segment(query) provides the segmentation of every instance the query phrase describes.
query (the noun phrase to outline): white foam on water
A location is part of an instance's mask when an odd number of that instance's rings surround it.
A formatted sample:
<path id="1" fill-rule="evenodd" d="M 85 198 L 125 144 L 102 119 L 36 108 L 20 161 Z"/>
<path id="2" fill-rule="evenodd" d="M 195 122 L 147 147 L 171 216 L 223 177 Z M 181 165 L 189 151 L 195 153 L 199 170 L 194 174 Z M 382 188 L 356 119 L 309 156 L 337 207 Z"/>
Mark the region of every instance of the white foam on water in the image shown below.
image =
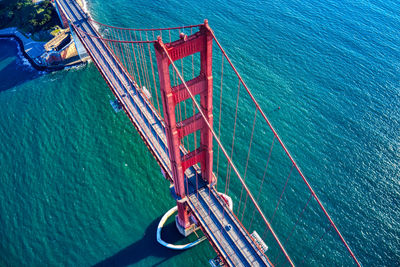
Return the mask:
<path id="1" fill-rule="evenodd" d="M 32 69 L 34 69 L 28 59 L 24 56 L 22 51 L 19 45 L 17 45 L 17 50 L 18 50 L 17 54 L 18 56 L 21 60 L 21 64 L 22 66 L 26 66 Z"/>
<path id="2" fill-rule="evenodd" d="M 92 26 L 97 30 L 95 31 L 100 32 L 100 26 L 96 23 L 92 23 Z"/>
<path id="3" fill-rule="evenodd" d="M 83 5 L 82 9 L 87 13 L 88 13 L 87 2 L 86 0 L 81 0 Z"/>
<path id="4" fill-rule="evenodd" d="M 22 61 L 17 61 L 17 64 L 21 66 L 24 66 L 29 67 L 29 68 L 34 70 L 33 66 L 31 64 L 28 59 L 24 58 L 26 57 L 24 56 L 20 46 L 16 39 L 17 38 L 11 37 L 7 37 L 5 38 L 0 38 L 2 39 L 6 39 L 11 40 L 15 42 L 17 46 L 17 54 L 18 58 Z"/>
<path id="5" fill-rule="evenodd" d="M 73 66 L 68 66 L 63 69 L 65 70 L 72 71 L 76 71 L 80 70 L 84 68 L 86 64 L 84 63 L 80 63 L 82 64 L 78 64 Z"/>

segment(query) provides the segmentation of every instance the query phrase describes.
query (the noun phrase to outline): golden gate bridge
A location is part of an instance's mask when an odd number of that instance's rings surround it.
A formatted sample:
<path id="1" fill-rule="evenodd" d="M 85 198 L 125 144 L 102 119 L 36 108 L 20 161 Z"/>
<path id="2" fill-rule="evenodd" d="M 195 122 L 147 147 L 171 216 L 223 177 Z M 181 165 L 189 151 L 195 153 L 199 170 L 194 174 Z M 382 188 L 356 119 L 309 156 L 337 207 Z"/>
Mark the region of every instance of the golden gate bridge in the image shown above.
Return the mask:
<path id="1" fill-rule="evenodd" d="M 313 246 L 306 249 L 300 258 L 296 257 L 296 264 L 305 264 L 331 230 L 355 264 L 360 266 L 358 260 L 306 178 L 298 166 L 218 40 L 206 20 L 202 24 L 178 27 L 153 29 L 135 29 L 115 27 L 100 23 L 88 16 L 74 0 L 55 0 L 57 10 L 73 30 L 77 47 L 82 46 L 91 58 L 116 98 L 119 106 L 123 109 L 160 166 L 164 175 L 171 183 L 171 192 L 177 203 L 176 225 L 181 234 L 187 236 L 197 229 L 201 230 L 217 253 L 221 264 L 232 266 L 270 266 L 287 264 L 294 266 L 295 262 L 285 248 L 290 242 L 307 210 L 315 203 L 313 214 L 323 218 L 324 230 L 316 235 L 310 228 L 307 232 L 313 241 Z M 283 202 L 289 193 L 305 197 L 296 201 L 302 203 L 294 221 L 288 226 L 282 218 L 277 226 L 287 229 L 281 236 L 271 227 L 279 213 L 293 217 L 294 211 L 283 211 Z M 268 184 L 271 175 L 281 177 L 279 186 Z M 278 198 L 272 203 L 265 203 L 264 198 L 271 198 L 271 194 Z M 221 64 L 213 69 L 214 62 Z M 272 213 L 268 220 L 266 212 Z M 291 183 L 299 186 L 290 188 Z M 301 185 L 304 190 L 299 194 Z"/>

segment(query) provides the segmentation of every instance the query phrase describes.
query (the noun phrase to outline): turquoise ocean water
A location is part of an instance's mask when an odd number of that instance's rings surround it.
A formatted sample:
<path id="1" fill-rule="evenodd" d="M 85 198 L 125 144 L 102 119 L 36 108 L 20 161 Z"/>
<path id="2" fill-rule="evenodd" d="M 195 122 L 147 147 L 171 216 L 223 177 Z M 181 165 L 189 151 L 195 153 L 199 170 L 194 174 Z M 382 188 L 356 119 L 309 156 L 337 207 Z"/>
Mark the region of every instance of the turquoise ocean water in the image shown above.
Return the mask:
<path id="1" fill-rule="evenodd" d="M 119 0 L 111 1 L 89 0 L 88 9 L 95 19 L 108 24 L 139 28 L 200 24 L 206 17 L 222 44 L 266 111 L 281 107 L 270 119 L 280 134 L 361 262 L 366 266 L 398 266 L 400 262 L 400 18 L 400 5 L 394 1 L 237 1 L 135 1 Z M 23 64 L 14 42 L 0 39 L 0 266 L 89 266 L 94 264 L 117 266 L 205 266 L 215 254 L 208 242 L 186 252 L 178 253 L 160 247 L 155 240 L 155 229 L 161 216 L 174 204 L 159 168 L 125 114 L 114 112 L 109 103 L 112 94 L 93 64 L 47 74 L 40 73 Z M 331 261 L 347 267 L 352 261 L 335 261 L 339 256 L 327 246 L 320 263 L 329 266 Z M 313 239 L 291 246 L 290 255 L 300 260 L 305 248 L 312 246 Z M 175 228 L 169 225 L 167 238 L 177 239 Z M 318 265 L 312 261 L 300 261 L 298 265 Z"/>

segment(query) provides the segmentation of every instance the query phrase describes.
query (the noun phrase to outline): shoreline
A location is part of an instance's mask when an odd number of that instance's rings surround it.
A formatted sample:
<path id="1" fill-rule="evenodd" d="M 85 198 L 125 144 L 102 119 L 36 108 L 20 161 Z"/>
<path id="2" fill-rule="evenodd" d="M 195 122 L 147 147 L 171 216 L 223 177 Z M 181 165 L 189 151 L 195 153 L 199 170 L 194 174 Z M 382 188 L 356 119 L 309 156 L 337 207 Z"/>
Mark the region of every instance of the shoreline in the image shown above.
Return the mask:
<path id="1" fill-rule="evenodd" d="M 8 39 L 11 40 L 15 40 L 17 43 L 17 45 L 22 53 L 23 57 L 28 60 L 28 61 L 33 68 L 39 71 L 44 71 L 49 72 L 61 70 L 66 68 L 80 65 L 86 63 L 87 60 L 81 60 L 67 64 L 62 64 L 55 66 L 46 66 L 40 65 L 28 54 L 26 50 L 26 46 L 23 41 L 17 34 L 21 34 L 21 32 L 16 28 L 6 28 L 0 30 L 0 38 Z M 1 31 L 11 31 L 6 33 L 2 33 Z M 36 41 L 31 41 L 34 42 Z M 35 42 L 38 43 L 40 42 Z"/>
<path id="2" fill-rule="evenodd" d="M 46 60 L 45 65 L 42 57 L 49 54 L 49 49 L 44 47 L 52 40 L 45 42 L 35 41 L 23 34 L 21 30 L 16 27 L 8 27 L 0 29 L 0 39 L 2 38 L 11 40 L 15 40 L 17 43 L 18 49 L 22 52 L 22 56 L 29 62 L 30 66 L 38 71 L 42 71 L 49 72 L 56 71 L 76 66 L 87 63 L 90 59 L 90 57 L 85 57 L 81 58 L 79 54 L 75 56 L 66 56 L 66 58 L 62 57 L 63 59 L 55 64 L 53 64 L 49 61 Z M 87 0 L 77 0 L 78 4 L 80 4 L 85 11 L 87 11 Z M 70 53 L 71 49 L 69 49 L 71 43 L 60 50 L 66 49 L 67 51 L 63 55 Z M 53 3 L 53 6 L 56 11 L 55 3 Z M 60 14 L 58 14 L 60 19 Z"/>

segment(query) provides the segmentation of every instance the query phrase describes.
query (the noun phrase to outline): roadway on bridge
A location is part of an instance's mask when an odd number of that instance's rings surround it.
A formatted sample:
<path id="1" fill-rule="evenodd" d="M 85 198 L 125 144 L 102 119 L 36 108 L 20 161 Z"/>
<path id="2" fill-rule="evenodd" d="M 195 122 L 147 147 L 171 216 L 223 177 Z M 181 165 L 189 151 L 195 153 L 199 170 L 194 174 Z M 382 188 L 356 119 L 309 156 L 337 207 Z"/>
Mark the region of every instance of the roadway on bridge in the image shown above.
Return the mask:
<path id="1" fill-rule="evenodd" d="M 56 0 L 57 4 L 67 16 L 78 37 L 109 86 L 113 93 L 119 101 L 145 143 L 165 173 L 166 177 L 171 180 L 171 170 L 163 121 L 158 115 L 156 111 L 139 89 L 139 87 L 121 65 L 118 60 L 103 41 L 93 36 L 101 37 L 89 20 L 88 16 L 74 0 Z M 187 182 L 190 194 L 186 200 L 194 215 L 199 222 L 203 231 L 214 247 L 230 266 L 270 266 L 268 260 L 260 251 L 253 240 L 227 206 L 219 197 L 214 187 L 210 188 L 204 184 L 194 180 L 196 170 L 192 167 L 186 171 Z M 183 147 L 181 153 L 185 153 Z"/>

